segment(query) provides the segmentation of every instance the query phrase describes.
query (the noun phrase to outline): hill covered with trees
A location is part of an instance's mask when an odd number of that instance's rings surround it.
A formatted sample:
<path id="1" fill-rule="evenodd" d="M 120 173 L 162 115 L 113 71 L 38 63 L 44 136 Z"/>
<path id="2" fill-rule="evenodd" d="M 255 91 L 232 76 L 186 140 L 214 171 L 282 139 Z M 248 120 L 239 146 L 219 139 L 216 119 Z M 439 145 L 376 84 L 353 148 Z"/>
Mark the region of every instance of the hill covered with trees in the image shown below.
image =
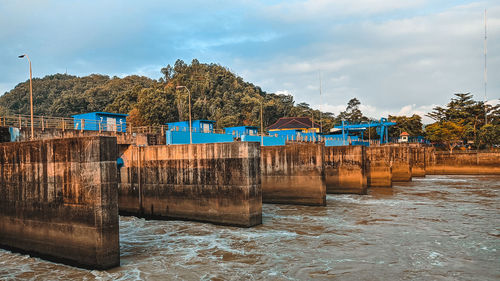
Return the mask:
<path id="1" fill-rule="evenodd" d="M 242 79 L 224 67 L 216 64 L 202 64 L 195 59 L 189 65 L 178 59 L 173 66 L 169 65 L 161 70 L 163 77 L 158 80 L 140 76 L 129 76 L 121 78 L 95 74 L 83 77 L 61 74 L 57 74 L 33 79 L 34 115 L 68 117 L 75 114 L 96 111 L 105 111 L 129 114 L 129 122 L 134 126 L 164 124 L 171 121 L 188 120 L 188 92 L 183 88 L 177 90 L 177 86 L 185 86 L 191 91 L 192 119 L 208 119 L 217 121 L 218 128 L 239 125 L 259 125 L 261 103 L 264 110 L 264 127 L 274 123 L 278 118 L 286 116 L 305 116 L 314 118 L 319 124 L 320 115 L 324 130 L 330 129 L 336 121 L 333 114 L 312 109 L 306 102 L 296 104 L 292 96 L 265 92 L 259 87 Z M 12 90 L 0 97 L 0 114 L 6 115 L 21 114 L 29 114 L 29 80 L 19 84 Z"/>

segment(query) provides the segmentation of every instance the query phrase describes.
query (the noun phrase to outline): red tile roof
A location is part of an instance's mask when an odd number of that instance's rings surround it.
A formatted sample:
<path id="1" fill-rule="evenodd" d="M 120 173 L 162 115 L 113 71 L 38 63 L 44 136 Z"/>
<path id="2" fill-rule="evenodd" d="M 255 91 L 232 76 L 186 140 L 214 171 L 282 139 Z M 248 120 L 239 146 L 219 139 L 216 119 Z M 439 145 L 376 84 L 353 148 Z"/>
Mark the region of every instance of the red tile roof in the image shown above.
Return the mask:
<path id="1" fill-rule="evenodd" d="M 402 136 L 408 136 L 410 135 L 406 132 L 403 132 L 399 135 Z"/>
<path id="2" fill-rule="evenodd" d="M 306 128 L 313 128 L 313 123 L 310 118 L 306 117 L 283 117 L 267 128 L 268 130 L 279 129 L 287 129 Z M 320 126 L 316 123 L 314 123 L 314 128 L 319 128 Z"/>

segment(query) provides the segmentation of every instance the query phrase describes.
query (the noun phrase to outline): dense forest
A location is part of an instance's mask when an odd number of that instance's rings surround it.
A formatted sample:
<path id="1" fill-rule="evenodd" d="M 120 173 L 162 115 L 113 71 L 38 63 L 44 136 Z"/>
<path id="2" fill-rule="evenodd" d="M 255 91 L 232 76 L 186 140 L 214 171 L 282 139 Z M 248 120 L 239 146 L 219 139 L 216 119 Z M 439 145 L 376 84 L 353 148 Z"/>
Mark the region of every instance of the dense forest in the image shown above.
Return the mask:
<path id="1" fill-rule="evenodd" d="M 296 103 L 292 96 L 265 92 L 259 87 L 242 79 L 224 67 L 217 64 L 204 64 L 195 59 L 189 65 L 178 59 L 173 66 L 169 65 L 161 69 L 163 77 L 158 80 L 140 76 L 129 76 L 122 78 L 96 74 L 80 77 L 63 74 L 57 74 L 33 79 L 34 115 L 66 117 L 76 114 L 97 111 L 104 111 L 129 114 L 128 123 L 133 126 L 161 125 L 171 121 L 188 120 L 188 88 L 191 94 L 192 118 L 215 120 L 218 130 L 228 126 L 247 125 L 259 126 L 261 105 L 263 109 L 263 121 L 265 128 L 281 117 L 290 116 L 307 116 L 322 124 L 324 133 L 343 120 L 353 123 L 367 123 L 371 120 L 362 114 L 360 107 L 361 102 L 353 97 L 348 103 L 345 110 L 338 115 L 313 109 L 306 102 Z M 500 144 L 500 106 L 488 106 L 485 111 L 484 102 L 473 100 L 471 93 L 455 95 L 445 107 L 437 107 L 427 115 L 436 121 L 424 129 L 421 116 L 389 116 L 390 120 L 398 123 L 389 130 L 391 138 L 397 138 L 401 132 L 406 131 L 412 136 L 425 136 L 432 141 L 446 144 L 450 150 L 458 144 L 470 144 L 474 148 Z M 0 97 L 0 115 L 29 114 L 29 81 L 25 81 Z M 375 139 L 378 137 L 373 127 L 368 135 Z M 489 123 L 485 125 L 485 113 Z M 183 85 L 187 88 L 177 88 Z"/>
<path id="2" fill-rule="evenodd" d="M 218 128 L 237 125 L 260 125 L 260 109 L 262 103 L 264 127 L 274 123 L 278 118 L 286 116 L 307 116 L 322 124 L 325 131 L 333 127 L 336 121 L 333 114 L 312 109 L 306 102 L 296 104 L 292 96 L 265 92 L 259 87 L 245 81 L 224 67 L 216 64 L 202 64 L 195 59 L 189 65 L 178 59 L 173 66 L 168 65 L 161 70 L 163 77 L 157 80 L 139 76 L 129 76 L 121 78 L 95 74 L 83 77 L 61 74 L 57 74 L 33 79 L 34 115 L 68 117 L 75 114 L 96 111 L 105 111 L 129 114 L 129 122 L 132 126 L 159 125 L 168 122 L 188 119 L 188 92 L 183 88 L 179 89 L 175 88 L 181 85 L 187 87 L 191 93 L 192 119 L 208 119 L 217 121 Z M 0 115 L 22 114 L 29 114 L 29 81 L 25 81 L 0 97 Z"/>

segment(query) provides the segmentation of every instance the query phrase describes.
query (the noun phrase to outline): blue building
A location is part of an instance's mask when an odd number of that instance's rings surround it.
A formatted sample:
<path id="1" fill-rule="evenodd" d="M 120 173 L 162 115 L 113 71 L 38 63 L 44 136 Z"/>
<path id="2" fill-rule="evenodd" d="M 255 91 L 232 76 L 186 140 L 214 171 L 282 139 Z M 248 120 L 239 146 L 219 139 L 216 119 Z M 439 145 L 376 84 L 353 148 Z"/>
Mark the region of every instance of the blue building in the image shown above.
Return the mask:
<path id="1" fill-rule="evenodd" d="M 258 128 L 254 126 L 239 126 L 235 127 L 229 127 L 225 128 L 225 134 L 229 134 L 232 135 L 236 137 L 240 137 L 244 135 L 248 135 L 253 136 L 258 134 Z"/>
<path id="2" fill-rule="evenodd" d="M 72 116 L 74 121 L 74 129 L 77 130 L 108 131 L 126 132 L 126 120 L 127 114 L 112 113 L 106 112 L 90 112 L 92 113 L 87 113 L 75 115 Z"/>
<path id="3" fill-rule="evenodd" d="M 209 143 L 216 143 L 233 142 L 233 135 L 211 133 L 193 132 L 192 135 L 192 144 Z M 167 130 L 166 133 L 166 145 L 185 144 L 190 144 L 190 135 L 188 128 L 187 131 L 183 131 Z"/>
<path id="4" fill-rule="evenodd" d="M 194 132 L 209 133 L 213 133 L 215 121 L 211 120 L 192 120 L 191 124 L 193 133 Z M 189 121 L 178 121 L 180 122 L 175 122 L 167 123 L 169 132 L 170 131 L 180 131 L 189 132 Z"/>

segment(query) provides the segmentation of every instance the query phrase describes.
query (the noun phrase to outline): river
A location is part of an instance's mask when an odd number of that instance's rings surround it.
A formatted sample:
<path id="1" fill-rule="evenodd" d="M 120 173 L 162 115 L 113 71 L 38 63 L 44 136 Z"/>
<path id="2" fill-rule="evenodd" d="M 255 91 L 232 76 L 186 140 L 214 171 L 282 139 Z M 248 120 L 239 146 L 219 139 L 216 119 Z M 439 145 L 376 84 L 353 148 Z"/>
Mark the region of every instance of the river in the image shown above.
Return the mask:
<path id="1" fill-rule="evenodd" d="M 85 270 L 54 263 L 0 249 L 0 279 L 31 280 L 139 280 L 143 279 L 154 280 L 337 280 L 500 280 L 500 176 L 427 176 L 408 183 L 396 183 L 393 188 L 369 188 L 369 195 L 327 195 L 327 207 L 315 207 L 263 204 L 263 225 L 247 229 L 194 222 L 145 220 L 133 217 L 120 217 L 121 267 L 106 271 Z"/>

